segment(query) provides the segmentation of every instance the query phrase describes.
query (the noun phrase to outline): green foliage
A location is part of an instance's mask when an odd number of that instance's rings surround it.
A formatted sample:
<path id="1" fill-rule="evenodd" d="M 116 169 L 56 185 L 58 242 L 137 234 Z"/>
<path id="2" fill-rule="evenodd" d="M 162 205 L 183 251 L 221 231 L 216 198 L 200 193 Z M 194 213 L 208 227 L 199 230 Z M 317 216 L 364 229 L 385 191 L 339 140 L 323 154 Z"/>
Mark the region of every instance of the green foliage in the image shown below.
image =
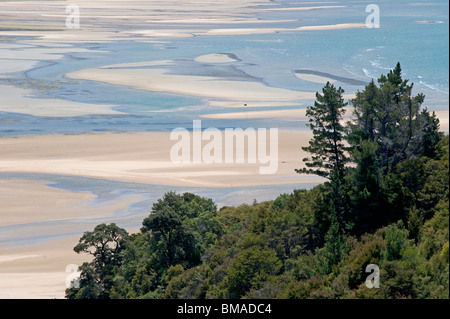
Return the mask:
<path id="1" fill-rule="evenodd" d="M 93 232 L 86 232 L 81 238 L 79 244 L 74 247 L 74 251 L 78 253 L 83 252 L 91 254 L 94 257 L 93 264 L 96 269 L 120 265 L 122 259 L 120 253 L 123 250 L 128 238 L 128 233 L 114 224 L 106 225 L 105 223 L 100 225 L 96 226 Z"/>
<path id="2" fill-rule="evenodd" d="M 436 144 L 439 140 L 440 133 L 438 133 L 439 124 L 436 117 L 425 110 L 421 111 L 421 106 L 424 101 L 424 95 L 412 96 L 413 85 L 402 79 L 400 62 L 386 75 L 382 75 L 378 80 L 379 88 L 373 81 L 365 87 L 363 91 L 356 93 L 356 97 L 351 101 L 354 108 L 354 122 L 349 124 L 349 132 L 348 141 L 356 150 L 361 140 L 368 140 L 378 143 L 377 155 L 379 159 L 379 166 L 385 175 L 393 170 L 400 162 L 414 158 L 419 154 L 433 155 Z"/>
<path id="3" fill-rule="evenodd" d="M 359 235 L 363 233 L 376 230 L 385 219 L 381 216 L 384 206 L 385 201 L 383 194 L 381 180 L 381 176 L 379 168 L 377 155 L 378 143 L 368 140 L 362 140 L 358 149 L 354 151 L 354 156 L 357 166 L 347 177 L 347 182 L 351 187 L 349 192 L 349 196 L 351 203 L 352 211 L 351 222 L 358 225 L 358 232 L 353 232 Z"/>
<path id="4" fill-rule="evenodd" d="M 351 289 L 356 289 L 363 284 L 367 276 L 366 269 L 367 265 L 374 264 L 380 265 L 382 253 L 385 248 L 385 242 L 379 234 L 373 235 L 365 235 L 355 246 L 348 255 L 345 262 L 348 263 L 348 268 L 345 270 L 348 275 L 348 287 Z"/>
<path id="5" fill-rule="evenodd" d="M 343 90 L 328 83 L 308 112 L 314 136 L 306 150 L 313 156 L 306 160 L 308 168 L 297 172 L 312 173 L 327 177 L 328 181 L 309 190 L 295 190 L 289 194 L 283 194 L 272 201 L 217 209 L 213 201 L 190 193 L 180 194 L 170 192 L 155 202 L 139 233 L 130 235 L 114 224 L 97 226 L 94 231 L 84 233 L 74 251 L 92 255 L 92 261 L 81 266 L 80 287 L 66 289 L 66 297 L 72 299 L 126 298 L 130 299 L 159 298 L 393 298 L 449 298 L 449 138 L 438 131 L 439 123 L 434 114 L 420 110 L 424 95 L 411 96 L 412 85 L 401 78 L 401 68 L 399 64 L 395 69 L 378 79 L 378 87 L 373 80 L 353 101 L 355 120 L 344 127 L 340 121 L 343 114 Z M 381 269 L 380 289 L 369 289 L 366 285 L 367 265 L 376 264 Z"/>
<path id="6" fill-rule="evenodd" d="M 122 251 L 126 248 L 128 240 L 128 234 L 125 230 L 120 228 L 115 224 L 105 225 L 107 224 L 100 224 L 91 232 L 87 232 L 80 238 L 79 243 L 74 247 L 74 251 L 78 253 L 84 252 L 93 256 L 92 262 L 83 264 L 81 268 L 82 275 L 80 279 L 81 284 L 79 288 L 67 288 L 66 295 L 70 298 L 93 299 L 102 298 L 110 298 L 109 294 L 112 286 L 114 285 L 113 280 L 113 274 L 117 268 L 121 266 L 123 261 Z"/>
<path id="7" fill-rule="evenodd" d="M 157 201 L 153 206 L 151 214 L 143 221 L 143 233 L 151 232 L 150 245 L 150 259 L 151 267 L 161 275 L 170 267 L 174 265 L 179 264 L 187 268 L 197 265 L 201 262 L 201 257 L 205 250 L 213 244 L 222 231 L 221 226 L 216 216 L 216 207 L 212 201 L 208 199 L 201 198 L 192 194 L 186 193 L 182 195 L 178 195 L 173 192 L 170 192 L 164 195 L 163 199 Z"/>
<path id="8" fill-rule="evenodd" d="M 270 275 L 277 275 L 281 268 L 281 263 L 273 250 L 263 250 L 255 246 L 242 251 L 234 258 L 228 271 L 228 290 L 232 298 L 239 298 L 252 288 L 258 289 L 262 283 L 268 279 Z"/>
<path id="9" fill-rule="evenodd" d="M 383 268 L 381 271 L 381 276 L 383 284 L 381 288 L 381 292 L 385 298 L 390 299 L 404 299 L 417 298 L 419 293 L 418 286 L 416 280 L 415 271 L 412 269 L 405 269 L 399 262 L 395 261 L 386 261 L 383 266 Z"/>
<path id="10" fill-rule="evenodd" d="M 307 108 L 306 114 L 310 119 L 310 127 L 313 133 L 313 138 L 309 142 L 309 146 L 301 148 L 312 154 L 311 158 L 306 158 L 303 160 L 308 168 L 296 170 L 299 173 L 315 174 L 321 176 L 329 178 L 333 168 L 337 168 L 341 175 L 344 168 L 347 158 L 345 154 L 344 137 L 344 128 L 341 123 L 347 104 L 342 97 L 344 90 L 341 88 L 336 89 L 333 84 L 327 82 L 326 86 L 322 89 L 322 94 L 316 92 L 316 101 L 313 106 Z"/>
<path id="11" fill-rule="evenodd" d="M 385 235 L 386 244 L 386 248 L 384 256 L 384 260 L 391 261 L 396 260 L 401 258 L 403 249 L 405 249 L 407 245 L 407 239 L 408 235 L 406 230 L 404 228 L 402 223 L 390 225 L 388 228 Z"/>

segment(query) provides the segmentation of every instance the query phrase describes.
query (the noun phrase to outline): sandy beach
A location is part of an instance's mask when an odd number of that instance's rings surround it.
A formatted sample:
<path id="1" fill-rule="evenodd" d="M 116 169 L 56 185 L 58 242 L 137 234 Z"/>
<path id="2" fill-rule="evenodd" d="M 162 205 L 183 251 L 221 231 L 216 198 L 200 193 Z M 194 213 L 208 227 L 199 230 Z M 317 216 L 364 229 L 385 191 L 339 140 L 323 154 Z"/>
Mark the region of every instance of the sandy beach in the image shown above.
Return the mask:
<path id="1" fill-rule="evenodd" d="M 279 135 L 279 169 L 275 175 L 260 175 L 256 164 L 171 164 L 169 156 L 170 148 L 173 144 L 168 133 L 92 134 L 41 136 L 14 138 L 0 138 L 0 172 L 18 172 L 59 174 L 105 178 L 123 181 L 168 185 L 197 186 L 207 186 L 270 185 L 280 183 L 307 182 L 309 177 L 294 173 L 295 168 L 304 167 L 301 160 L 306 154 L 301 151 L 301 146 L 306 145 L 312 134 L 305 132 L 280 130 Z M 0 298 L 64 298 L 65 282 L 70 273 L 65 270 L 70 265 L 78 265 L 91 259 L 88 255 L 78 255 L 72 250 L 78 241 L 80 235 L 51 239 L 41 242 L 17 246 L 0 245 Z M 1 226 L 66 219 L 100 216 L 122 211 L 129 205 L 139 200 L 139 196 L 127 196 L 102 206 L 91 205 L 95 196 L 88 192 L 70 192 L 50 187 L 46 181 L 18 180 L 0 180 L 0 199 L 2 203 Z M 281 112 L 279 116 L 302 116 L 304 111 L 293 112 L 288 110 L 289 114 Z M 273 116 L 273 112 L 267 111 L 267 113 L 255 112 L 254 117 Z M 310 182 L 315 183 L 320 181 L 311 175 Z M 448 131 L 448 121 L 443 123 Z"/>
<path id="2" fill-rule="evenodd" d="M 75 176 L 83 176 L 150 184 L 184 186 L 208 186 L 212 187 L 235 186 L 264 185 L 307 182 L 309 178 L 295 173 L 294 169 L 302 166 L 302 159 L 306 155 L 300 147 L 306 145 L 312 134 L 306 131 L 288 131 L 280 130 L 278 138 L 278 170 L 276 174 L 264 175 L 259 174 L 260 163 L 250 163 L 246 160 L 243 164 L 207 163 L 172 163 L 170 156 L 171 149 L 177 141 L 170 141 L 170 133 L 128 133 L 39 136 L 15 138 L 0 138 L 0 146 L 2 153 L 0 157 L 0 172 L 17 172 L 59 174 Z M 209 142 L 203 142 L 205 146 Z"/>
<path id="3" fill-rule="evenodd" d="M 50 177 L 91 178 L 99 182 L 120 182 L 165 187 L 208 188 L 212 193 L 217 189 L 237 187 L 272 188 L 280 185 L 317 184 L 325 180 L 316 176 L 296 174 L 294 170 L 305 166 L 301 160 L 308 155 L 300 148 L 307 145 L 312 133 L 305 128 L 307 107 L 315 98 L 315 86 L 330 82 L 338 86 L 350 85 L 350 92 L 363 87 L 367 78 L 342 71 L 340 75 L 328 70 L 329 65 L 314 64 L 314 52 L 294 57 L 283 51 L 282 36 L 270 45 L 266 45 L 266 35 L 291 34 L 296 40 L 295 47 L 309 47 L 308 38 L 325 32 L 353 32 L 365 28 L 363 6 L 358 19 L 340 18 L 332 22 L 319 18 L 342 11 L 355 13 L 354 6 L 340 5 L 331 2 L 279 3 L 268 0 L 199 0 L 188 2 L 181 0 L 133 1 L 105 0 L 93 1 L 78 0 L 74 1 L 1 1 L 0 18 L 0 106 L 2 134 L 0 138 L 0 278 L 0 298 L 64 298 L 65 282 L 69 274 L 67 266 L 91 260 L 89 256 L 76 254 L 72 250 L 80 238 L 80 230 L 87 231 L 98 220 L 129 213 L 134 205 L 149 200 L 139 193 L 118 191 L 99 195 L 98 189 L 61 187 Z M 169 156 L 176 141 L 170 139 L 169 125 L 181 123 L 188 130 L 193 119 L 218 120 L 222 128 L 236 120 L 252 120 L 245 123 L 258 124 L 258 120 L 299 124 L 298 129 L 279 129 L 278 136 L 276 170 L 275 174 L 261 174 L 260 169 L 265 163 L 174 163 Z M 129 88 L 136 91 L 167 94 L 176 101 L 180 96 L 200 99 L 190 115 L 173 122 L 170 114 L 187 110 L 188 106 L 178 105 L 172 109 L 159 105 L 146 95 L 127 102 L 139 111 L 126 113 L 127 104 L 115 103 L 114 96 L 105 103 L 96 103 L 93 83 L 118 89 Z M 253 64 L 245 61 L 254 54 L 271 56 L 265 46 L 256 53 L 246 48 L 259 41 L 286 59 L 295 59 L 295 67 L 283 71 L 288 80 L 269 84 L 265 79 L 244 71 Z M 232 39 L 243 36 L 249 42 L 242 42 L 242 56 L 212 42 L 204 49 L 200 41 L 188 46 L 185 41 L 201 39 Z M 81 11 L 81 27 L 72 29 L 66 26 L 68 4 L 77 4 Z M 127 133 L 126 128 L 142 116 L 141 129 L 146 130 L 160 124 L 166 131 Z M 438 104 L 438 114 L 443 132 L 449 132 L 449 111 Z M 138 48 L 139 57 L 112 55 L 135 44 L 149 44 Z M 171 50 L 183 50 L 182 46 L 173 45 L 172 41 L 179 41 L 191 50 L 189 55 L 164 55 Z M 127 124 L 117 128 L 118 133 L 94 133 L 109 131 L 101 126 L 107 122 Z M 30 72 L 48 67 L 59 72 L 45 74 L 35 79 Z M 61 134 L 50 131 L 63 128 L 74 126 L 83 133 Z M 15 229 L 27 230 L 27 240 L 15 240 Z M 7 126 L 12 122 L 28 128 L 25 135 Z M 52 237 L 47 234 L 48 225 L 60 228 L 60 235 Z M 305 16 L 317 11 L 319 19 Z M 149 108 L 139 113 L 140 102 Z M 345 93 L 345 100 L 353 98 L 354 93 Z M 350 120 L 351 108 L 348 108 L 345 120 Z M 55 93 L 59 89 L 66 94 L 66 98 Z M 349 59 L 361 57 L 359 51 Z M 222 144 L 222 154 L 226 153 L 226 146 Z M 138 231 L 135 225 L 129 232 Z M 95 55 L 95 63 L 88 60 Z M 41 127 L 49 125 L 48 132 Z"/>
<path id="4" fill-rule="evenodd" d="M 66 286 L 66 278 L 71 274 L 65 270 L 70 265 L 80 265 L 86 261 L 90 261 L 89 255 L 77 254 L 73 251 L 73 247 L 78 243 L 79 236 L 72 236 L 70 237 L 56 239 L 33 245 L 18 246 L 10 247 L 1 247 L 0 252 L 0 298 L 5 299 L 63 299 Z"/>
<path id="5" fill-rule="evenodd" d="M 202 0 L 189 3 L 189 10 L 179 10 L 187 7 L 184 0 L 158 1 L 149 2 L 138 0 L 124 2 L 120 1 L 107 1 L 103 0 L 92 2 L 83 0 L 54 2 L 46 1 L 26 2 L 3 2 L 0 14 L 0 35 L 35 36 L 41 41 L 52 43 L 100 42 L 118 39 L 125 40 L 150 40 L 158 38 L 174 38 L 216 35 L 225 35 L 264 34 L 285 31 L 295 31 L 306 30 L 310 31 L 327 29 L 358 28 L 364 27 L 364 23 L 346 23 L 326 25 L 310 26 L 301 24 L 291 28 L 282 28 L 272 27 L 276 23 L 293 21 L 288 19 L 282 21 L 275 19 L 260 20 L 253 17 L 256 13 L 286 10 L 274 7 L 274 3 L 267 0 L 220 1 Z M 82 16 L 82 31 L 74 29 L 65 29 L 65 22 L 67 15 L 65 9 L 68 4 L 76 4 L 81 8 Z M 346 6 L 330 6 L 325 3 L 321 6 L 301 5 L 288 10 L 304 11 L 319 10 L 339 10 Z M 18 25 L 14 18 L 19 13 L 23 20 Z M 245 28 L 232 26 L 247 24 L 258 26 Z M 46 22 L 36 23 L 36 11 L 39 18 Z M 129 30 L 137 27 L 139 30 Z M 103 10 L 108 7 L 107 13 Z"/>
<path id="6" fill-rule="evenodd" d="M 40 66 L 51 64 L 73 54 L 104 53 L 100 50 L 81 48 L 76 45 L 117 41 L 135 41 L 166 44 L 171 38 L 189 38 L 199 36 L 267 34 L 275 32 L 348 28 L 360 28 L 361 24 L 309 26 L 292 19 L 261 19 L 253 17 L 256 12 L 277 10 L 270 1 L 261 0 L 227 1 L 200 0 L 189 4 L 189 10 L 179 10 L 186 4 L 183 0 L 161 1 L 64 1 L 2 2 L 0 13 L 0 79 L 6 79 L 0 85 L 2 96 L 0 111 L 43 117 L 72 117 L 90 115 L 118 115 L 114 104 L 106 105 L 76 102 L 57 98 L 36 98 L 36 89 L 43 91 L 60 86 L 59 82 L 33 81 L 22 76 L 22 87 L 9 84 L 8 79 Z M 0 139 L 0 173 L 57 174 L 172 186 L 197 186 L 208 187 L 281 184 L 303 182 L 318 183 L 318 178 L 296 175 L 294 169 L 301 166 L 302 153 L 301 148 L 311 136 L 308 132 L 280 131 L 279 144 L 278 172 L 272 175 L 259 175 L 258 164 L 174 164 L 169 160 L 170 148 L 175 142 L 170 140 L 170 133 L 136 133 L 27 136 Z M 238 79 L 220 78 L 220 72 L 214 76 L 176 73 L 179 68 L 172 59 L 156 61 L 132 62 L 80 70 L 66 75 L 66 79 L 84 79 L 160 92 L 183 94 L 205 98 L 211 107 L 274 107 L 298 104 L 299 99 L 314 99 L 314 93 L 272 87 L 237 71 Z M 126 210 L 132 204 L 142 199 L 138 195 L 126 195 L 101 205 L 95 204 L 97 197 L 90 191 L 72 191 L 53 187 L 50 180 L 0 179 L 0 199 L 2 203 L 0 227 L 10 227 L 107 216 Z M 0 246 L 0 298 L 64 298 L 66 266 L 89 260 L 89 256 L 77 255 L 72 250 L 80 237 L 69 235 L 72 230 L 68 224 L 65 237 L 11 246 L 5 243 Z M 228 68 L 240 59 L 232 54 L 218 52 L 194 57 L 191 61 L 199 66 L 211 65 Z M 81 29 L 66 29 L 67 4 L 77 4 L 81 9 Z M 303 6 L 297 10 L 338 10 L 339 6 Z M 43 229 L 33 229 L 32 237 L 45 237 Z M 292 27 L 275 27 L 279 23 L 292 23 Z M 305 117 L 301 110 L 290 115 Z M 287 113 L 280 111 L 277 116 L 288 117 Z M 32 38 L 20 40 L 24 36 Z M 5 123 L 14 121 L 8 118 Z"/>
<path id="7" fill-rule="evenodd" d="M 215 77 L 168 74 L 169 70 L 165 69 L 116 69 L 121 66 L 116 64 L 115 68 L 109 68 L 87 69 L 67 74 L 67 78 L 76 79 L 92 80 L 114 84 L 124 85 L 146 90 L 203 97 L 221 101 L 238 101 L 242 105 L 251 102 L 261 102 L 280 101 L 291 102 L 297 100 L 308 99 L 312 99 L 316 96 L 314 92 L 304 92 L 270 87 L 255 81 L 231 81 Z"/>
<path id="8" fill-rule="evenodd" d="M 205 98 L 210 106 L 249 108 L 256 107 L 273 107 L 293 105 L 297 105 L 303 101 L 311 101 L 315 99 L 316 92 L 292 90 L 268 86 L 259 79 L 242 72 L 238 67 L 239 57 L 225 53 L 214 53 L 197 57 L 190 61 L 192 65 L 182 71 L 178 61 L 166 60 L 108 65 L 93 69 L 84 69 L 66 74 L 66 78 L 78 80 L 89 80 L 127 86 L 139 89 L 200 97 Z M 329 78 L 315 74 L 307 74 L 294 72 L 293 81 L 300 79 L 306 81 L 324 84 L 328 82 L 333 83 L 337 81 L 352 81 L 341 77 Z M 354 94 L 345 93 L 343 97 L 348 100 L 354 98 Z"/>
<path id="9" fill-rule="evenodd" d="M 152 184 L 209 187 L 222 186 L 263 185 L 308 182 L 309 178 L 295 173 L 294 169 L 302 166 L 301 159 L 303 155 L 300 148 L 309 138 L 309 134 L 300 132 L 280 131 L 279 138 L 279 169 L 275 175 L 260 175 L 257 164 L 176 164 L 170 162 L 170 148 L 175 142 L 170 140 L 170 133 L 83 134 L 79 135 L 62 135 L 13 138 L 0 138 L 0 172 L 5 173 L 24 172 L 83 176 Z M 63 298 L 67 276 L 66 267 L 71 264 L 79 264 L 90 259 L 88 255 L 76 255 L 72 250 L 80 236 L 70 236 L 17 246 L 0 245 L 0 298 Z M 108 216 L 115 212 L 126 211 L 128 206 L 140 200 L 139 195 L 121 197 L 105 205 L 93 205 L 96 196 L 88 192 L 72 192 L 50 187 L 49 182 L 17 179 L 0 180 L 0 199 L 2 203 L 1 226 L 47 222 Z M 35 237 L 46 236 L 35 229 Z M 69 235 L 73 231 L 68 223 L 66 231 Z M 311 183 L 318 183 L 319 179 L 311 177 Z"/>

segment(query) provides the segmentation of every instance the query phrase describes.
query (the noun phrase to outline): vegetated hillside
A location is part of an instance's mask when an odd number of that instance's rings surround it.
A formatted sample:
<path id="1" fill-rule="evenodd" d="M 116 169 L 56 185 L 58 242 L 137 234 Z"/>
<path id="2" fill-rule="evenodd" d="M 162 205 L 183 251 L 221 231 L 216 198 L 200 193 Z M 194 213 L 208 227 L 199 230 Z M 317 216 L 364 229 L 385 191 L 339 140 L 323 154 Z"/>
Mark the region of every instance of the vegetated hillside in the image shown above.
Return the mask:
<path id="1" fill-rule="evenodd" d="M 86 232 L 73 250 L 93 254 L 92 262 L 81 265 L 80 285 L 66 290 L 66 298 L 365 298 L 449 298 L 449 137 L 439 132 L 439 122 L 435 115 L 421 109 L 424 95 L 411 96 L 412 86 L 401 78 L 400 64 L 388 74 L 380 76 L 377 86 L 373 81 L 350 102 L 354 108 L 354 121 L 342 126 L 343 109 L 346 105 L 342 98 L 343 90 L 328 83 L 307 112 L 314 135 L 309 146 L 304 147 L 312 156 L 304 160 L 308 167 L 297 172 L 317 174 L 326 177 L 328 181 L 309 190 L 296 190 L 291 194 L 283 194 L 273 201 L 217 209 L 213 201 L 190 193 L 180 194 L 169 192 L 154 204 L 139 233 L 130 235 L 114 224 L 97 226 L 92 232 Z M 380 268 L 380 287 L 371 289 L 366 286 L 366 267 L 373 264 Z"/>

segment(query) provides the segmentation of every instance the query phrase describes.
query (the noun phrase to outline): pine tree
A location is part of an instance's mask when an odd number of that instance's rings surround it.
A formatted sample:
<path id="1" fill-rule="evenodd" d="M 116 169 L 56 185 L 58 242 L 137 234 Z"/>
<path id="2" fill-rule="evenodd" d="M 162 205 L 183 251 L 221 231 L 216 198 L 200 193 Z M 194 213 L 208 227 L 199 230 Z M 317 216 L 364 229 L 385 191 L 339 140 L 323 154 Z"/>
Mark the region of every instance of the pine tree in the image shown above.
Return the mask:
<path id="1" fill-rule="evenodd" d="M 350 131 L 348 141 L 354 149 L 358 148 L 361 140 L 369 140 L 378 143 L 377 155 L 379 158 L 379 166 L 384 174 L 392 172 L 398 164 L 405 160 L 416 158 L 425 153 L 432 154 L 439 137 L 438 131 L 439 127 L 438 119 L 425 110 L 421 112 L 421 107 L 424 100 L 424 94 L 412 95 L 413 85 L 402 79 L 400 62 L 386 75 L 382 75 L 378 80 L 379 88 L 375 84 L 373 80 L 362 92 L 357 92 L 355 98 L 351 102 L 354 107 L 355 120 L 349 124 Z"/>
<path id="2" fill-rule="evenodd" d="M 354 233 L 361 234 L 365 232 L 374 230 L 382 224 L 385 219 L 383 215 L 385 211 L 383 209 L 384 200 L 383 196 L 380 171 L 378 164 L 378 159 L 376 154 L 378 149 L 377 143 L 369 140 L 362 140 L 359 146 L 359 150 L 354 151 L 354 155 L 356 164 L 355 168 L 349 176 L 351 188 L 350 196 L 352 205 L 352 215 L 351 219 L 352 223 L 358 225 Z"/>
<path id="3" fill-rule="evenodd" d="M 337 90 L 331 83 L 327 82 L 326 86 L 322 90 L 322 94 L 316 92 L 316 101 L 313 106 L 307 108 L 306 115 L 310 118 L 309 125 L 313 133 L 313 137 L 309 142 L 309 146 L 301 148 L 312 154 L 310 158 L 302 159 L 308 168 L 296 169 L 297 173 L 315 174 L 330 179 L 332 170 L 336 167 L 339 174 L 339 178 L 343 178 L 345 164 L 348 160 L 345 154 L 344 137 L 345 131 L 341 121 L 347 105 L 342 96 L 344 91 L 340 86 Z"/>

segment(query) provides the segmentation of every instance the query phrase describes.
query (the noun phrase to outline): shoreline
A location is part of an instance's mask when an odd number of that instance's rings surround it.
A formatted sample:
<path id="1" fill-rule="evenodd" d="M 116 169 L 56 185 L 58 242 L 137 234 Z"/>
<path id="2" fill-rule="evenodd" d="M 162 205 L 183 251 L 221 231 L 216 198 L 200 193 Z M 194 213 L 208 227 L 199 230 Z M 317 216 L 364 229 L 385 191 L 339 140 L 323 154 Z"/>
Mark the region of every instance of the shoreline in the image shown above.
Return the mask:
<path id="1" fill-rule="evenodd" d="M 173 74 L 169 68 L 135 69 L 118 68 L 120 64 L 108 69 L 104 68 L 85 69 L 66 74 L 66 77 L 72 79 L 97 81 L 111 84 L 120 85 L 151 91 L 177 94 L 204 98 L 219 102 L 231 102 L 238 103 L 242 106 L 246 104 L 251 105 L 251 102 L 279 103 L 284 102 L 288 105 L 293 103 L 293 101 L 310 100 L 315 98 L 315 92 L 295 91 L 286 89 L 271 87 L 259 82 L 255 81 L 233 80 L 222 77 Z"/>
<path id="2" fill-rule="evenodd" d="M 312 134 L 306 131 L 295 131 L 279 130 L 277 169 L 277 174 L 259 175 L 259 168 L 267 165 L 258 163 L 251 164 L 246 160 L 241 164 L 210 163 L 190 163 L 178 164 L 171 161 L 170 152 L 178 141 L 170 140 L 170 132 L 120 133 L 105 133 L 70 135 L 47 135 L 20 137 L 6 137 L 0 138 L 0 146 L 3 150 L 0 156 L 0 172 L 5 173 L 23 172 L 30 173 L 41 173 L 91 177 L 129 182 L 174 186 L 203 186 L 214 187 L 266 185 L 309 182 L 308 177 L 295 175 L 294 169 L 302 166 L 302 159 L 305 155 L 300 146 L 306 146 Z M 205 141 L 203 147 L 209 142 Z"/>
<path id="3" fill-rule="evenodd" d="M 75 253 L 73 249 L 84 231 L 91 231 L 97 224 L 115 222 L 131 233 L 138 231 L 144 215 L 148 216 L 151 203 L 168 190 L 186 190 L 213 199 L 217 206 L 268 199 L 301 187 L 309 188 L 326 180 L 316 176 L 297 174 L 293 169 L 304 167 L 302 146 L 306 146 L 313 133 L 308 130 L 279 129 L 277 174 L 262 175 L 258 169 L 268 165 L 260 162 L 236 164 L 177 163 L 171 162 L 170 153 L 176 141 L 170 139 L 170 125 L 191 127 L 192 119 L 215 119 L 218 127 L 242 123 L 264 126 L 307 123 L 306 106 L 315 99 L 316 87 L 329 81 L 343 83 L 351 90 L 370 82 L 369 76 L 343 68 L 344 61 L 359 70 L 374 61 L 356 59 L 360 49 L 365 55 L 376 46 L 390 41 L 373 39 L 347 51 L 346 42 L 354 36 L 364 39 L 379 34 L 376 30 L 365 31 L 365 4 L 331 5 L 324 3 L 284 3 L 267 0 L 218 1 L 202 0 L 187 3 L 182 0 L 148 2 L 96 1 L 78 0 L 81 9 L 81 29 L 67 29 L 66 24 L 66 1 L 3 1 L 0 16 L 0 113 L 0 127 L 4 132 L 31 132 L 27 135 L 0 136 L 0 298 L 63 298 L 68 265 L 79 265 L 91 259 L 89 255 Z M 201 98 L 201 102 L 185 105 L 176 100 L 166 104 L 149 94 L 141 96 L 136 90 L 132 99 L 120 99 L 118 86 Z M 441 123 L 441 131 L 449 132 L 448 92 L 436 113 Z M 407 68 L 417 77 L 430 75 L 417 70 L 435 64 L 415 58 Z M 42 94 L 59 84 L 51 78 L 55 73 L 62 81 L 60 90 L 49 98 Z M 98 94 L 90 81 L 112 84 L 111 90 L 102 84 L 106 94 Z M 380 66 L 385 68 L 389 56 L 380 51 Z M 71 124 L 84 133 L 49 133 L 69 130 Z M 131 128 L 155 129 L 159 132 L 126 132 Z M 396 32 L 393 26 L 385 25 L 397 40 L 404 34 Z M 36 72 L 46 64 L 60 66 Z M 81 81 L 71 81 L 70 75 L 80 77 Z M 427 34 L 412 29 L 420 38 Z M 143 116 L 141 121 L 133 121 L 132 116 Z M 79 101 L 62 99 L 71 95 Z M 112 127 L 125 132 L 106 131 Z M 105 100 L 119 103 L 97 104 Z M 352 98 L 354 94 L 345 94 L 344 99 Z M 223 45 L 227 41 L 237 41 L 231 45 Z M 281 59 L 294 59 L 288 64 Z M 401 22 L 409 22 L 403 14 Z M 14 130 L 22 125 L 25 130 Z M 262 121 L 236 121 L 247 119 Z"/>
<path id="4" fill-rule="evenodd" d="M 347 6 L 304 6 L 300 4 L 292 8 L 273 8 L 273 3 L 267 0 L 245 0 L 237 2 L 218 1 L 214 4 L 214 10 L 205 11 L 205 7 L 212 4 L 208 1 L 199 1 L 190 4 L 190 10 L 182 12 L 178 11 L 185 3 L 181 0 L 176 0 L 169 3 L 160 3 L 135 2 L 132 11 L 126 3 L 112 2 L 107 3 L 109 9 L 106 15 L 102 9 L 102 4 L 107 2 L 101 0 L 93 4 L 85 0 L 81 0 L 76 3 L 83 8 L 82 33 L 75 29 L 66 29 L 64 23 L 66 3 L 57 3 L 39 2 L 46 10 L 40 14 L 46 19 L 37 26 L 35 20 L 36 10 L 34 2 L 6 2 L 2 4 L 5 13 L 0 13 L 0 36 L 35 36 L 39 38 L 35 42 L 62 43 L 80 43 L 117 41 L 123 39 L 129 40 L 150 41 L 157 39 L 188 38 L 199 36 L 222 35 L 231 34 L 236 35 L 324 30 L 335 30 L 347 28 L 363 28 L 366 24 L 354 22 L 307 26 L 301 24 L 291 17 L 275 17 L 267 19 L 260 19 L 257 15 L 261 13 L 282 13 L 287 10 L 292 11 L 307 12 L 312 10 L 329 11 L 334 12 Z M 13 18 L 18 12 L 22 14 L 22 21 L 20 25 Z M 294 25 L 289 27 L 274 27 L 278 23 L 288 23 Z M 205 12 L 209 13 L 204 19 Z"/>

